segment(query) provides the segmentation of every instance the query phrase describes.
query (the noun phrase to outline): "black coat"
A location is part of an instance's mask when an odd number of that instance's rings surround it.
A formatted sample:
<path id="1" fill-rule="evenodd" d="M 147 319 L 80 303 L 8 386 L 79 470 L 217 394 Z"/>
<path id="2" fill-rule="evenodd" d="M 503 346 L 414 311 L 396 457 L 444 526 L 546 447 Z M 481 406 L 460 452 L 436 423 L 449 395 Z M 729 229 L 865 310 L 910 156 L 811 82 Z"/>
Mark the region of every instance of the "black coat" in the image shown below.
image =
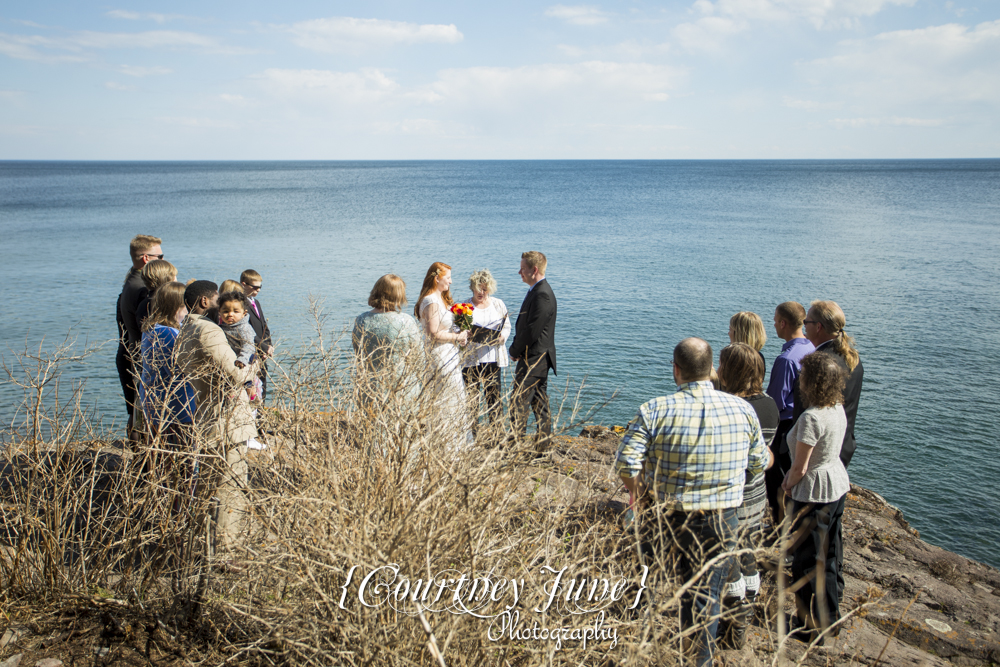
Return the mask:
<path id="1" fill-rule="evenodd" d="M 117 308 L 117 320 L 121 331 L 125 331 L 122 340 L 131 348 L 137 349 L 141 342 L 141 334 L 140 323 L 137 319 L 137 312 L 139 304 L 148 297 L 149 293 L 141 277 L 139 270 L 133 268 L 129 273 L 123 284 L 122 292 L 119 296 Z"/>
<path id="2" fill-rule="evenodd" d="M 556 358 L 555 335 L 557 308 L 556 298 L 547 280 L 542 279 L 526 294 L 516 321 L 514 340 L 509 349 L 511 357 L 518 358 L 517 374 L 538 377 L 546 377 L 549 367 L 556 374 Z"/>
<path id="3" fill-rule="evenodd" d="M 268 347 L 272 345 L 271 338 L 271 333 L 261 304 L 259 300 L 254 301 L 259 311 L 260 315 L 255 312 L 253 305 L 249 305 L 249 322 L 255 333 L 255 343 L 258 349 L 262 352 L 266 352 Z"/>
<path id="4" fill-rule="evenodd" d="M 843 405 L 847 419 L 847 426 L 840 454 L 841 460 L 846 468 L 849 464 L 856 450 L 857 445 L 854 432 L 856 417 L 862 389 L 864 370 L 860 358 L 857 365 L 849 374 L 844 389 Z M 797 377 L 793 388 L 794 404 L 793 420 L 797 420 L 807 407 L 803 405 Z M 846 372 L 847 370 L 846 362 L 833 348 L 833 341 L 828 341 L 817 347 L 816 352 L 826 352 L 842 362 Z"/>

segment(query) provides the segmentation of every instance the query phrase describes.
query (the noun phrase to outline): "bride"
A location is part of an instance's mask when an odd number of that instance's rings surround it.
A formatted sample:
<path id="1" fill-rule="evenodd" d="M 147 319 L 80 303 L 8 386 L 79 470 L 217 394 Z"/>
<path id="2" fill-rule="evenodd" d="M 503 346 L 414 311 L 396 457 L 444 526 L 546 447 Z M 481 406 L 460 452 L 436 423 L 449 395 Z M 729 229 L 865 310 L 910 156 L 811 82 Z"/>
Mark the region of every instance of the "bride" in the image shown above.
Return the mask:
<path id="1" fill-rule="evenodd" d="M 441 262 L 434 262 L 427 271 L 415 309 L 415 315 L 423 327 L 430 350 L 430 373 L 428 388 L 436 408 L 441 411 L 440 425 L 451 432 L 449 438 L 459 447 L 468 439 L 468 420 L 466 416 L 466 400 L 458 346 L 467 344 L 469 331 L 455 331 L 453 316 L 449 309 L 453 302 L 450 292 L 450 286 L 452 282 L 451 267 Z"/>

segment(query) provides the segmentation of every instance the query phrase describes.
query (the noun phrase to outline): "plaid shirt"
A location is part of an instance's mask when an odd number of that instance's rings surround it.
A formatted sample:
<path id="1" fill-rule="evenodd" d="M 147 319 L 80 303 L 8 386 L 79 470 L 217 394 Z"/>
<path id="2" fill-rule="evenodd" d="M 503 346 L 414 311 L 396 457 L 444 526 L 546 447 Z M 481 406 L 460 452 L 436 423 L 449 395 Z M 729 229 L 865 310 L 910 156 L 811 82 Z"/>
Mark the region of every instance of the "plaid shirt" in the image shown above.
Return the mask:
<path id="1" fill-rule="evenodd" d="M 768 458 L 758 419 L 750 404 L 739 398 L 713 389 L 710 381 L 682 383 L 675 394 L 651 400 L 641 406 L 636 416 L 631 422 L 616 455 L 615 469 L 621 476 L 634 478 L 642 471 L 644 484 L 670 509 L 686 511 L 733 508 L 742 505 L 745 470 L 755 474 L 764 471 Z"/>

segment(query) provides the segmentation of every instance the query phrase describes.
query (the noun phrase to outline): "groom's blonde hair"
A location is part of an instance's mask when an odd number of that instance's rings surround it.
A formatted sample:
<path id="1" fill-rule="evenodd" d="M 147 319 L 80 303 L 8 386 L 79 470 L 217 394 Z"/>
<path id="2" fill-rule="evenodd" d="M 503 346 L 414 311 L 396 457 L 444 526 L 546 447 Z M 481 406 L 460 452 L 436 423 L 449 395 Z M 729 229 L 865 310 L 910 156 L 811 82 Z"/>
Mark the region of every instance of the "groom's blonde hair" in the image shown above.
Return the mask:
<path id="1" fill-rule="evenodd" d="M 529 268 L 536 270 L 543 275 L 545 274 L 547 264 L 547 260 L 544 254 L 537 251 L 528 251 L 523 253 L 521 257 L 526 263 Z"/>

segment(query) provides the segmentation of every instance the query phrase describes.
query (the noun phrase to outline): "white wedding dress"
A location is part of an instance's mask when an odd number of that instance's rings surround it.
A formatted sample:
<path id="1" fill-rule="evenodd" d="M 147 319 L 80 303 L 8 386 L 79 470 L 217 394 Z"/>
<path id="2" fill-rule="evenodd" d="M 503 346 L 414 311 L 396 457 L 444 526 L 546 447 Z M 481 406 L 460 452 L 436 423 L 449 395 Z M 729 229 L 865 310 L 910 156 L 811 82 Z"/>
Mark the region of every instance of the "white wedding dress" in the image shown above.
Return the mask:
<path id="1" fill-rule="evenodd" d="M 427 312 L 433 304 L 437 306 L 436 311 L 439 318 L 439 331 L 456 331 L 453 315 L 448 309 L 439 295 L 433 294 L 422 299 L 419 309 L 421 319 L 429 348 L 429 366 L 427 382 L 427 391 L 432 400 L 431 406 L 434 424 L 441 427 L 444 438 L 450 448 L 460 448 L 466 446 L 471 439 L 464 384 L 461 372 L 461 362 L 459 349 L 454 343 L 433 341 L 427 331 L 426 318 L 431 314 Z"/>

